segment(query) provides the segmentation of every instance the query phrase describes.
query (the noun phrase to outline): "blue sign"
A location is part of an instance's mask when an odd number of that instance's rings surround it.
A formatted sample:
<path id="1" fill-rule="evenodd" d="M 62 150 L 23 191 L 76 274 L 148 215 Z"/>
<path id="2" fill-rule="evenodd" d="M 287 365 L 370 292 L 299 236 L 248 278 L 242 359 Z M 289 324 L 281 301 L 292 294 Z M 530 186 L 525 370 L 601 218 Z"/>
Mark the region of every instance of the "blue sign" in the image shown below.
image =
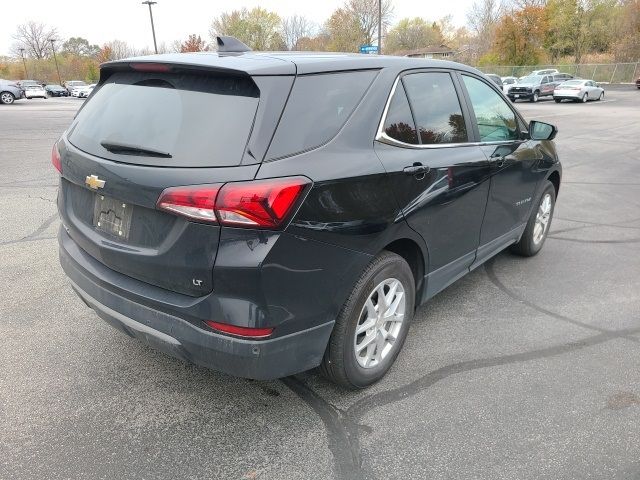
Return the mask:
<path id="1" fill-rule="evenodd" d="M 369 54 L 378 53 L 378 46 L 370 45 L 364 45 L 360 46 L 360 53 L 365 54 Z"/>

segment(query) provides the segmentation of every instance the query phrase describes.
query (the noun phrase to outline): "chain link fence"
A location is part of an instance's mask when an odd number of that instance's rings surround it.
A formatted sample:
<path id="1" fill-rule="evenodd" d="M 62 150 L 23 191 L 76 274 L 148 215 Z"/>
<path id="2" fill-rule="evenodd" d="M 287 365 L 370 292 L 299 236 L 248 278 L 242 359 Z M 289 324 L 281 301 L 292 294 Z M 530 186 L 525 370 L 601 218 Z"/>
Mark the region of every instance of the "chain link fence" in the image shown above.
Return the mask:
<path id="1" fill-rule="evenodd" d="M 602 83 L 633 83 L 640 75 L 640 62 L 633 63 L 597 64 L 579 64 L 520 66 L 488 66 L 478 67 L 482 72 L 496 74 L 503 77 L 510 76 L 521 77 L 535 70 L 548 69 L 556 69 L 562 73 L 567 73 L 577 77 L 596 81 Z"/>

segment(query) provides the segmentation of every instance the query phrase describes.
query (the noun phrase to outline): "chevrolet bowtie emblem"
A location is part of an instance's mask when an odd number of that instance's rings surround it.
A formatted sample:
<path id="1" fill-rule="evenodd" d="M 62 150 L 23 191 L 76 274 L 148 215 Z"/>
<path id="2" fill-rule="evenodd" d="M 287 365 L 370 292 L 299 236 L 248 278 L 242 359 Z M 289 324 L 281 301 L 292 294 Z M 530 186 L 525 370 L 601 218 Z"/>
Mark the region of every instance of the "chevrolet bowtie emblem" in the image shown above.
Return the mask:
<path id="1" fill-rule="evenodd" d="M 85 182 L 86 185 L 95 190 L 99 188 L 103 188 L 105 184 L 105 180 L 102 180 L 98 178 L 99 177 L 95 175 L 91 175 L 86 177 Z"/>

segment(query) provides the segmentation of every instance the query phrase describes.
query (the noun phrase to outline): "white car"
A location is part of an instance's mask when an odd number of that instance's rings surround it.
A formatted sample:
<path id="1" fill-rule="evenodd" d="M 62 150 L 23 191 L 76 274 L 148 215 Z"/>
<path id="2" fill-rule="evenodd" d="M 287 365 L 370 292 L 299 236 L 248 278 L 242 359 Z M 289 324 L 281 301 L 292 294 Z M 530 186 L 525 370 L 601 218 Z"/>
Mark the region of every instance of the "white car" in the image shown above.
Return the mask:
<path id="1" fill-rule="evenodd" d="M 518 77 L 508 76 L 506 77 L 501 77 L 501 78 L 503 85 L 503 90 L 505 94 L 508 94 L 510 88 L 515 85 L 518 81 Z"/>
<path id="2" fill-rule="evenodd" d="M 553 96 L 556 103 L 559 103 L 563 100 L 570 100 L 584 103 L 590 100 L 594 100 L 598 101 L 604 99 L 604 89 L 598 85 L 595 81 L 591 80 L 578 79 L 574 79 L 563 82 L 554 89 Z"/>
<path id="3" fill-rule="evenodd" d="M 72 96 L 75 96 L 79 98 L 87 98 L 93 90 L 95 88 L 96 84 L 92 84 L 87 86 L 75 88 L 72 92 Z"/>
<path id="4" fill-rule="evenodd" d="M 43 86 L 39 85 L 29 85 L 25 87 L 25 91 L 24 93 L 25 97 L 29 99 L 34 98 L 41 98 L 46 99 L 47 95 L 46 91 Z"/>

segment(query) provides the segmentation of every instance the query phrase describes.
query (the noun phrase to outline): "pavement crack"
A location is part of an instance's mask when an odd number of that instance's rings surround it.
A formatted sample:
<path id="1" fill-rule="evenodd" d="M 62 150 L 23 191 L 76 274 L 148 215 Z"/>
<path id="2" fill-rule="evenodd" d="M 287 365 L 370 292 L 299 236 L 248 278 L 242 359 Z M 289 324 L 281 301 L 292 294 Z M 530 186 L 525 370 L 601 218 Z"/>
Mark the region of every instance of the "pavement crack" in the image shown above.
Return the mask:
<path id="1" fill-rule="evenodd" d="M 359 441 L 359 426 L 353 425 L 346 419 L 342 411 L 330 404 L 306 384 L 295 377 L 287 377 L 280 380 L 313 410 L 321 420 L 326 430 L 328 441 L 328 447 L 332 454 L 334 461 L 335 478 L 342 480 L 360 480 L 364 479 L 361 467 L 361 459 Z"/>
<path id="2" fill-rule="evenodd" d="M 346 415 L 355 423 L 360 421 L 368 413 L 372 410 L 410 397 L 453 375 L 488 368 L 548 358 L 568 353 L 599 344 L 617 338 L 630 339 L 630 335 L 640 332 L 640 326 L 632 329 L 625 329 L 617 331 L 607 331 L 588 337 L 568 343 L 541 349 L 507 355 L 474 360 L 464 361 L 442 367 L 427 374 L 406 385 L 390 390 L 381 392 L 365 398 L 355 403 L 346 411 Z"/>
<path id="3" fill-rule="evenodd" d="M 497 276 L 494 269 L 495 257 L 484 263 L 484 268 L 487 275 L 492 284 L 498 288 L 502 292 L 512 299 L 537 311 L 555 319 L 581 327 L 592 331 L 596 331 L 602 333 L 614 333 L 613 331 L 582 322 L 552 311 L 546 308 L 536 304 L 530 301 L 507 287 Z M 635 342 L 639 341 L 633 337 L 628 339 Z"/>
<path id="4" fill-rule="evenodd" d="M 20 243 L 32 241 L 46 239 L 44 238 L 36 238 L 43 232 L 52 224 L 58 219 L 58 213 L 56 213 L 46 219 L 35 231 L 28 235 L 19 239 L 2 242 L 0 242 L 0 246 Z M 53 237 L 46 237 L 47 238 L 55 238 Z"/>

